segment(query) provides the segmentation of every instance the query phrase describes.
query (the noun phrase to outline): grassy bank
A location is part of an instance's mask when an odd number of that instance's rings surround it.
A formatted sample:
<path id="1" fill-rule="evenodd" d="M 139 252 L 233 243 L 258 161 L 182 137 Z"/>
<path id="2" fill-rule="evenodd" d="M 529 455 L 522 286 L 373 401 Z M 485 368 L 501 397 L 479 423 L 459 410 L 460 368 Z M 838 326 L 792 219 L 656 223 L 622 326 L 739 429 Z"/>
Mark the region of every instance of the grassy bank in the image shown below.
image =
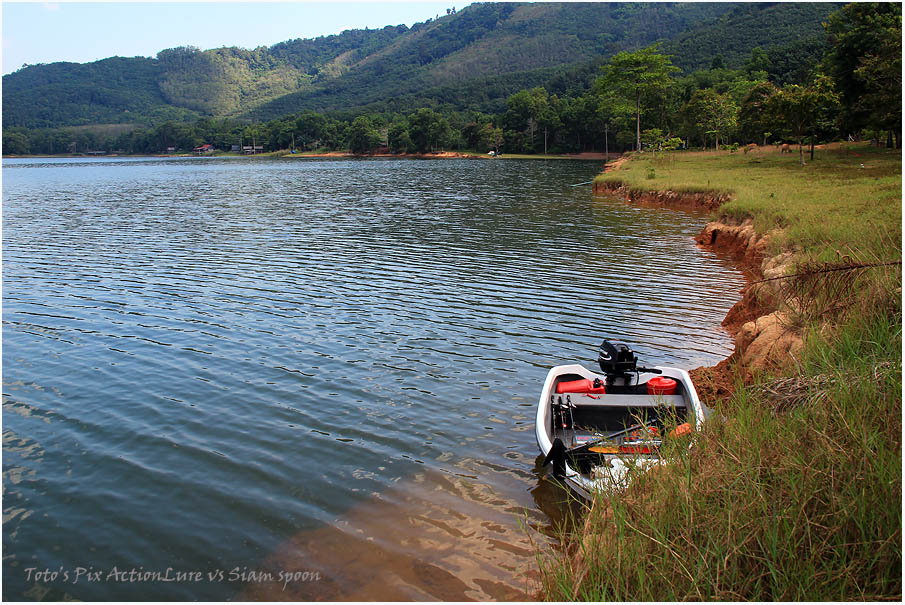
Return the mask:
<path id="1" fill-rule="evenodd" d="M 736 199 L 720 208 L 721 216 L 736 218 L 753 218 L 755 229 L 762 234 L 781 228 L 781 233 L 774 243 L 777 249 L 791 249 L 807 257 L 828 260 L 836 259 L 836 250 L 861 250 L 883 256 L 900 254 L 901 230 L 901 153 L 863 145 L 834 145 L 816 151 L 815 159 L 800 167 L 797 152 L 783 155 L 773 146 L 750 152 L 681 152 L 635 156 L 616 171 L 599 176 L 600 180 L 620 181 L 638 189 L 685 191 L 729 191 Z"/>
<path id="2" fill-rule="evenodd" d="M 625 493 L 599 497 L 577 531 L 566 539 L 567 552 L 542 555 L 542 597 L 555 600 L 650 601 L 673 600 L 900 600 L 902 595 L 901 473 L 901 266 L 887 265 L 867 269 L 818 273 L 789 283 L 808 282 L 799 288 L 798 326 L 806 340 L 800 364 L 783 375 L 761 375 L 755 383 L 738 388 L 730 400 L 709 402 L 717 411 L 703 432 L 695 436 L 695 448 L 664 453 L 671 463 L 645 475 Z M 751 218 L 761 233 L 781 228 L 773 252 L 792 251 L 805 268 L 831 268 L 872 261 L 901 260 L 901 154 L 855 146 L 818 151 L 817 159 L 801 168 L 796 154 L 689 153 L 667 158 L 635 157 L 604 179 L 616 179 L 633 188 L 731 191 L 735 199 L 718 210 L 724 218 Z"/>

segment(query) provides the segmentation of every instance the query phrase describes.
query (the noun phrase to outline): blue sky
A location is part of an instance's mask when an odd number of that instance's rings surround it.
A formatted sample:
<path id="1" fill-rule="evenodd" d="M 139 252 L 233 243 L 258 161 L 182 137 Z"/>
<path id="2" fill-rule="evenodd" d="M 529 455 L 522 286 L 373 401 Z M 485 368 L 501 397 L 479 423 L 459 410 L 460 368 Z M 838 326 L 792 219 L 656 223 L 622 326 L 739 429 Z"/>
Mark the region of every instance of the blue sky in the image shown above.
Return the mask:
<path id="1" fill-rule="evenodd" d="M 346 2 L 342 1 L 326 2 L 290 1 L 276 2 L 37 2 L 6 2 L 2 2 L 2 74 L 10 73 L 25 64 L 48 63 L 59 61 L 88 62 L 112 56 L 155 56 L 160 50 L 185 45 L 207 49 L 225 46 L 252 48 L 295 38 L 310 38 L 338 33 L 342 30 L 403 24 L 408 26 L 445 13 L 447 8 L 460 9 L 470 3 L 451 0 L 443 2 Z"/>

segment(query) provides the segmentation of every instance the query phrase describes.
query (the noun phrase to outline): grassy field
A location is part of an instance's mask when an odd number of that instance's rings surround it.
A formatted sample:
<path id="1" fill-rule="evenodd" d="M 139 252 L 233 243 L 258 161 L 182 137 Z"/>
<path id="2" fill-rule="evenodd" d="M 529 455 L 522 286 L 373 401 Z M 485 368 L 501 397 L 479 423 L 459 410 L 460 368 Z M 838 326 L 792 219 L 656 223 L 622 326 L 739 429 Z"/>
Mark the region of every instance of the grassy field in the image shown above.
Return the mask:
<path id="1" fill-rule="evenodd" d="M 542 598 L 553 600 L 643 601 L 704 600 L 902 600 L 901 266 L 887 265 L 855 271 L 835 271 L 811 276 L 801 314 L 806 346 L 799 366 L 785 374 L 761 376 L 754 384 L 740 385 L 730 400 L 711 403 L 717 411 L 690 449 L 679 448 L 663 453 L 670 463 L 639 478 L 627 492 L 600 496 L 584 519 L 576 520 L 563 552 L 541 553 Z M 599 177 L 620 180 L 636 188 L 732 191 L 736 199 L 719 210 L 721 216 L 752 218 L 759 231 L 784 230 L 774 245 L 795 252 L 808 268 L 817 260 L 840 266 L 872 260 L 901 261 L 901 153 L 862 146 L 824 150 L 803 168 L 796 153 L 678 153 L 670 157 L 634 157 L 620 170 Z M 848 298 L 831 313 L 808 313 L 808 305 L 819 305 L 843 291 Z"/>
<path id="2" fill-rule="evenodd" d="M 635 156 L 618 171 L 601 175 L 599 179 L 624 181 L 641 189 L 685 191 L 728 191 L 734 195 L 734 201 L 721 207 L 720 215 L 741 218 L 753 217 L 756 230 L 762 234 L 780 227 L 783 233 L 775 242 L 776 248 L 791 249 L 818 260 L 835 260 L 837 250 L 860 250 L 882 256 L 899 254 L 901 239 L 901 153 L 862 145 L 834 145 L 816 151 L 815 160 L 801 167 L 798 153 L 782 154 L 773 145 L 753 152 L 681 152 Z"/>

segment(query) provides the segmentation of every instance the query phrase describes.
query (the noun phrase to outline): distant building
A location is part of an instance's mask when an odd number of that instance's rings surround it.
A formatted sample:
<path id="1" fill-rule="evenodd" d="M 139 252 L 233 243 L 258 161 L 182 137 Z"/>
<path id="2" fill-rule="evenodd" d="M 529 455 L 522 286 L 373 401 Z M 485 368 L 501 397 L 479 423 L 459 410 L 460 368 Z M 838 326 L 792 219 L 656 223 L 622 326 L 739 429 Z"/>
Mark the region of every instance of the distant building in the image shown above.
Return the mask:
<path id="1" fill-rule="evenodd" d="M 201 155 L 213 153 L 214 147 L 210 144 L 205 144 L 194 148 L 194 155 Z"/>
<path id="2" fill-rule="evenodd" d="M 252 146 L 243 146 L 243 152 L 246 154 L 252 154 L 263 153 L 264 149 L 263 145 L 256 145 Z"/>
<path id="3" fill-rule="evenodd" d="M 176 148 L 171 146 L 166 148 L 167 153 L 175 153 L 176 149 Z"/>

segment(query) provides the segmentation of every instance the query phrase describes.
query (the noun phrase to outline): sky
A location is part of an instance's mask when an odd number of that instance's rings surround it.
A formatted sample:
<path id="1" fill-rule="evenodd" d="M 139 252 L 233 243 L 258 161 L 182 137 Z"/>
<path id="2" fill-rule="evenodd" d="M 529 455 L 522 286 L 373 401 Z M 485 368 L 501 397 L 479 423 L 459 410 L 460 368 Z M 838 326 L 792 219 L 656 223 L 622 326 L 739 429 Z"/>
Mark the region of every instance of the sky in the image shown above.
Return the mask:
<path id="1" fill-rule="evenodd" d="M 8 74 L 27 64 L 67 61 L 85 63 L 113 56 L 155 56 L 161 50 L 190 44 L 203 50 L 225 46 L 236 46 L 250 49 L 296 38 L 311 38 L 339 33 L 345 29 L 381 28 L 387 25 L 411 25 L 446 14 L 446 9 L 454 7 L 459 10 L 471 2 L 448 0 L 442 2 L 410 1 L 381 2 L 373 1 L 346 1 L 320 2 L 308 1 L 250 2 L 211 1 L 206 2 L 11 2 L 2 0 L 2 74 Z"/>

